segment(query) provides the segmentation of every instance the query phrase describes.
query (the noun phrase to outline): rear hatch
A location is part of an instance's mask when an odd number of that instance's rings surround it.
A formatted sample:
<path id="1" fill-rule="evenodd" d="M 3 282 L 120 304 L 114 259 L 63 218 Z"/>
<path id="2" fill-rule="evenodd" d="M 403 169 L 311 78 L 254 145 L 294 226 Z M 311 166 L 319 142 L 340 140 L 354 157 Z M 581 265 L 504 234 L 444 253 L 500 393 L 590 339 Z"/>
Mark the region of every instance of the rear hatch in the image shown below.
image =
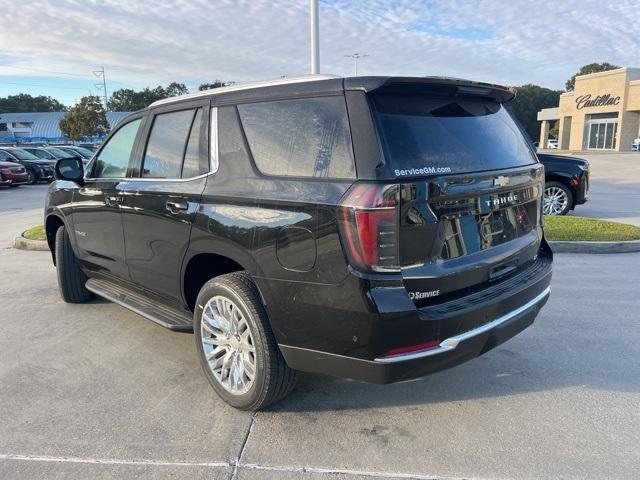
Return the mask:
<path id="1" fill-rule="evenodd" d="M 541 221 L 541 200 L 544 177 L 543 169 L 520 129 L 504 106 L 498 100 L 487 97 L 466 95 L 403 95 L 396 92 L 392 94 L 369 94 L 385 164 L 379 168 L 379 178 L 397 184 L 398 214 L 396 238 L 388 234 L 386 238 L 394 241 L 380 241 L 380 250 L 387 247 L 384 258 L 391 259 L 388 268 L 401 270 L 407 290 L 418 307 L 439 303 L 472 292 L 508 277 L 530 264 L 536 258 L 542 238 Z"/>

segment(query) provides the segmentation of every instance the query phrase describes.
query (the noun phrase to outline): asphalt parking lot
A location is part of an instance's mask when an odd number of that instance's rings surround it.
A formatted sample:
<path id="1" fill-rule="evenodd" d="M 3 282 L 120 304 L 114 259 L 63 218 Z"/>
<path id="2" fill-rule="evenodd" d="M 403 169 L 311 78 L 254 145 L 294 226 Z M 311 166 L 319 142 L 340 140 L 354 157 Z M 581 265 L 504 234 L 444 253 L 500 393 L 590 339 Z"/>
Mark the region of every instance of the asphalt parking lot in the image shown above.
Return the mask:
<path id="1" fill-rule="evenodd" d="M 634 151 L 633 153 L 597 154 L 577 154 L 576 156 L 589 160 L 591 184 L 589 192 L 589 200 L 586 204 L 578 206 L 570 215 L 575 215 L 606 219 L 640 226 L 640 153 Z M 547 151 L 548 154 L 554 151 Z"/>
<path id="2" fill-rule="evenodd" d="M 533 326 L 517 337 L 474 361 L 420 380 L 385 387 L 305 374 L 293 394 L 270 410 L 254 414 L 234 410 L 215 397 L 200 370 L 191 335 L 168 331 L 121 307 L 101 300 L 82 305 L 69 305 L 60 301 L 49 253 L 19 251 L 10 247 L 12 235 L 41 220 L 45 185 L 0 191 L 0 479 L 99 478 L 318 479 L 423 478 L 637 478 L 640 468 L 640 254 L 556 255 L 552 296 Z M 639 201 L 640 177 L 635 185 L 627 178 L 611 181 L 610 189 L 626 188 L 635 199 L 622 197 L 624 209 Z M 637 208 L 629 214 L 610 210 L 608 217 L 628 221 L 640 212 Z M 601 188 L 593 181 L 592 202 Z"/>

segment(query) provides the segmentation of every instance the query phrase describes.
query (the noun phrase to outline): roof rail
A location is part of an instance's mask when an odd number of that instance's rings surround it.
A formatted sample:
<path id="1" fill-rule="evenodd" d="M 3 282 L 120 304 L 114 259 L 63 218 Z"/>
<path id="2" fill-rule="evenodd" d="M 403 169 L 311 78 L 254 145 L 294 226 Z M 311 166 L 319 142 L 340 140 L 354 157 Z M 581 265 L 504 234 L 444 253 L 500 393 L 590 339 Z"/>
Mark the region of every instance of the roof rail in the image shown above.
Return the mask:
<path id="1" fill-rule="evenodd" d="M 195 93 L 166 98 L 156 101 L 148 106 L 151 107 L 168 104 L 187 99 L 192 99 L 211 95 L 244 90 L 255 88 L 282 85 L 315 81 L 339 78 L 342 78 L 335 75 L 313 74 L 291 77 L 287 77 L 263 81 L 249 82 L 241 84 L 237 84 L 200 91 Z"/>

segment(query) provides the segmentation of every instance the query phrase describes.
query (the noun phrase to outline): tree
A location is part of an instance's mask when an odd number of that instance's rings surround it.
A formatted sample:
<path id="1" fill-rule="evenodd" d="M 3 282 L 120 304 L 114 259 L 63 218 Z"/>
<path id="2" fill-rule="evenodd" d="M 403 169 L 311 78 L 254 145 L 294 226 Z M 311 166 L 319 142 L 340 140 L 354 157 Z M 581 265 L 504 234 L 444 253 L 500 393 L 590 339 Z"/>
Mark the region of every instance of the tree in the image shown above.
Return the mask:
<path id="1" fill-rule="evenodd" d="M 182 95 L 188 94 L 189 92 L 186 86 L 183 83 L 171 82 L 165 90 L 168 97 L 172 97 Z"/>
<path id="2" fill-rule="evenodd" d="M 522 125 L 532 141 L 537 141 L 539 137 L 540 126 L 537 120 L 537 112 L 544 108 L 557 107 L 559 104 L 559 97 L 562 92 L 531 84 L 527 84 L 516 88 L 516 96 L 511 102 L 507 104 L 509 109 Z"/>
<path id="3" fill-rule="evenodd" d="M 96 96 L 86 96 L 81 98 L 79 102 L 66 113 L 59 123 L 60 129 L 65 136 L 75 141 L 81 140 L 85 136 L 98 136 L 107 134 L 110 128 L 106 118 L 106 114 L 100 97 Z"/>
<path id="4" fill-rule="evenodd" d="M 593 63 L 582 66 L 579 71 L 575 74 L 568 80 L 567 80 L 565 85 L 567 91 L 573 91 L 575 88 L 575 80 L 576 76 L 606 71 L 620 68 L 621 67 L 605 62 L 600 63 Z"/>
<path id="5" fill-rule="evenodd" d="M 120 89 L 113 92 L 108 102 L 108 107 L 110 111 L 135 111 L 145 108 L 155 101 L 170 97 L 181 95 L 189 93 L 187 88 L 183 83 L 172 82 L 166 88 L 159 86 L 154 88 L 146 87 L 140 91 L 136 91 L 132 89 Z"/>
<path id="6" fill-rule="evenodd" d="M 217 79 L 212 83 L 203 83 L 199 85 L 198 90 L 201 91 L 217 88 L 229 85 L 233 82 L 223 82 Z"/>
<path id="7" fill-rule="evenodd" d="M 57 100 L 49 96 L 33 96 L 29 94 L 20 93 L 16 95 L 10 95 L 4 98 L 0 98 L 0 113 L 23 112 L 55 112 L 66 111 L 67 107 Z"/>

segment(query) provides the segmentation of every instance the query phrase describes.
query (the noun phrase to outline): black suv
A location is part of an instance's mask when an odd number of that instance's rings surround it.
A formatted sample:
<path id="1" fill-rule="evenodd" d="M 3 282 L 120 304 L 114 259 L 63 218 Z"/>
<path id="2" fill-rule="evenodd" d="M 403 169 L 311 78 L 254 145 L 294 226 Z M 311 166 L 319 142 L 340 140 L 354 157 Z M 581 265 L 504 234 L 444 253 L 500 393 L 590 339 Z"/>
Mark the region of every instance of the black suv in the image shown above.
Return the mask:
<path id="1" fill-rule="evenodd" d="M 86 302 L 95 294 L 120 304 L 168 328 L 192 332 L 205 374 L 216 392 L 232 406 L 256 410 L 284 397 L 293 388 L 298 370 L 384 383 L 419 377 L 465 362 L 495 347 L 529 326 L 549 296 L 552 256 L 540 226 L 544 169 L 503 104 L 513 93 L 505 87 L 454 79 L 377 77 L 338 78 L 314 76 L 268 83 L 232 86 L 159 101 L 122 121 L 100 148 L 84 172 L 79 159 L 61 159 L 56 166 L 57 181 L 50 187 L 45 212 L 46 232 L 65 302 Z"/>

